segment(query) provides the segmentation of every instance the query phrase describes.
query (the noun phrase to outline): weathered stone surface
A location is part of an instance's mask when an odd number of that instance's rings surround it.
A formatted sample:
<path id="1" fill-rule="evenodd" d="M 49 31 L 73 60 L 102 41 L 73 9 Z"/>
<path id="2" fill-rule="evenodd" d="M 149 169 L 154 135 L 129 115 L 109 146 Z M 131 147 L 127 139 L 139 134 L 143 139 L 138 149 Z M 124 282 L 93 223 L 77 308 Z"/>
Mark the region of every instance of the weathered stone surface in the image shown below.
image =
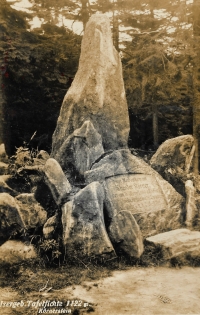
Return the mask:
<path id="1" fill-rule="evenodd" d="M 186 198 L 186 222 L 185 222 L 187 227 L 190 228 L 194 225 L 195 225 L 198 214 L 198 210 L 196 206 L 195 197 L 195 189 L 191 180 L 187 180 L 185 184 Z"/>
<path id="2" fill-rule="evenodd" d="M 48 186 L 51 191 L 53 197 L 55 201 L 58 206 L 66 201 L 71 191 L 71 186 L 65 175 L 62 170 L 61 166 L 59 164 L 55 159 L 51 158 L 47 160 L 47 161 L 44 168 L 44 178 L 45 182 Z"/>
<path id="3" fill-rule="evenodd" d="M 7 183 L 11 178 L 11 176 L 9 175 L 1 175 L 0 178 L 0 193 L 4 193 L 2 192 L 10 194 L 11 196 L 15 196 L 19 194 L 18 193 L 10 187 Z"/>
<path id="4" fill-rule="evenodd" d="M 66 203 L 62 208 L 63 241 L 65 246 L 66 253 L 68 257 L 82 257 L 111 256 L 115 255 L 113 247 L 110 241 L 105 228 L 103 212 L 104 191 L 100 183 L 95 182 L 87 186 L 74 196 L 73 200 Z"/>
<path id="5" fill-rule="evenodd" d="M 23 242 L 15 240 L 9 240 L 1 246 L 0 247 L 0 265 L 8 264 L 12 265 L 13 264 L 18 264 L 22 262 L 37 258 L 37 254 L 35 248 L 31 245 L 25 245 Z"/>
<path id="6" fill-rule="evenodd" d="M 144 237 L 172 229 L 176 229 L 181 227 L 183 223 L 183 219 L 182 215 L 185 210 L 184 205 L 184 198 L 176 192 L 174 188 L 146 163 L 142 160 L 132 155 L 129 150 L 118 150 L 102 158 L 99 162 L 94 164 L 91 170 L 85 173 L 86 182 L 99 181 L 104 183 L 106 195 L 106 209 L 108 218 L 112 221 L 112 218 L 118 213 L 122 211 L 130 211 L 136 220 L 141 230 Z"/>
<path id="7" fill-rule="evenodd" d="M 194 154 L 194 152 L 190 150 L 192 150 L 194 143 L 194 139 L 192 135 L 185 135 L 174 138 L 166 140 L 158 149 L 154 155 L 152 157 L 150 162 L 152 167 L 156 169 L 158 171 L 162 170 L 166 168 L 168 169 L 172 168 L 176 170 L 178 167 L 187 173 L 188 173 L 189 170 L 191 165 L 190 156 L 191 153 Z M 188 165 L 189 160 L 190 161 L 190 165 Z"/>
<path id="8" fill-rule="evenodd" d="M 85 179 L 86 183 L 90 183 L 94 181 L 104 181 L 104 179 L 109 177 L 126 174 L 132 173 L 133 174 L 152 174 L 153 170 L 150 166 L 141 159 L 131 154 L 131 152 L 127 149 L 120 150 L 116 150 L 102 158 L 99 162 L 95 163 L 90 170 L 85 172 Z"/>
<path id="9" fill-rule="evenodd" d="M 114 149 L 127 146 L 129 131 L 129 124 L 128 109 L 125 94 L 122 72 L 121 59 L 118 53 L 113 46 L 112 36 L 108 16 L 99 14 L 97 15 L 92 15 L 88 23 L 83 37 L 78 71 L 64 99 L 58 120 L 56 129 L 53 136 L 53 143 L 51 157 L 55 156 L 65 140 L 71 134 L 86 121 L 89 120 L 93 123 L 94 127 L 102 136 L 103 146 L 105 150 Z"/>
<path id="10" fill-rule="evenodd" d="M 8 157 L 5 149 L 5 145 L 2 143 L 0 146 L 0 162 L 2 162 L 7 163 L 8 161 Z"/>
<path id="11" fill-rule="evenodd" d="M 160 146 L 156 152 L 152 157 L 150 161 L 151 166 L 158 172 L 162 175 L 161 176 L 171 183 L 176 189 L 178 191 L 182 194 L 184 194 L 184 177 L 186 177 L 189 172 L 192 165 L 192 161 L 194 153 L 194 140 L 192 135 L 184 135 L 171 139 L 167 140 Z"/>
<path id="12" fill-rule="evenodd" d="M 61 166 L 63 170 L 71 175 L 76 176 L 83 175 L 85 171 L 89 170 L 91 166 L 104 152 L 101 135 L 96 131 L 93 125 L 90 121 L 85 121 L 81 127 L 81 128 L 75 130 L 63 143 L 61 147 L 56 154 L 55 158 Z"/>
<path id="13" fill-rule="evenodd" d="M 15 199 L 13 197 L 6 193 L 0 193 L 0 244 L 4 243 L 11 235 L 13 232 L 18 231 L 25 227 L 20 211 Z"/>
<path id="14" fill-rule="evenodd" d="M 4 175 L 8 174 L 8 169 L 9 165 L 3 162 L 0 162 L 0 175 Z"/>
<path id="15" fill-rule="evenodd" d="M 146 239 L 146 243 L 160 248 L 164 259 L 170 259 L 174 257 L 183 256 L 199 257 L 200 255 L 200 232 L 198 231 L 191 231 L 187 229 L 178 229 L 171 231 L 167 232 L 158 234 L 153 236 Z"/>
<path id="16" fill-rule="evenodd" d="M 39 159 L 43 159 L 41 160 L 47 161 L 50 157 L 50 155 L 48 154 L 49 153 L 44 150 L 40 150 L 38 154 L 37 155 L 38 160 Z"/>
<path id="17" fill-rule="evenodd" d="M 37 184 L 35 187 L 34 192 L 35 199 L 38 201 L 47 212 L 48 213 L 48 217 L 54 216 L 55 212 L 59 210 L 59 206 L 56 203 L 52 195 L 52 193 L 48 185 L 45 183 L 43 177 Z"/>
<path id="18" fill-rule="evenodd" d="M 125 211 L 121 211 L 114 216 L 108 229 L 108 234 L 111 241 L 115 248 L 117 253 L 121 251 L 121 253 L 126 254 L 131 257 L 139 258 L 142 254 L 144 249 L 143 244 L 143 240 L 141 232 L 139 227 L 131 212 Z"/>
<path id="19" fill-rule="evenodd" d="M 52 216 L 54 217 L 50 217 L 44 225 L 43 230 L 43 234 L 45 239 L 52 239 L 55 235 L 55 231 L 57 227 L 59 222 L 58 220 L 58 216 L 56 215 Z"/>
<path id="20" fill-rule="evenodd" d="M 46 151 L 42 150 L 40 150 L 36 157 L 36 158 L 33 159 L 33 165 L 45 165 L 46 161 L 50 158 L 50 156 Z"/>
<path id="21" fill-rule="evenodd" d="M 47 213 L 42 207 L 36 200 L 34 196 L 34 194 L 24 193 L 22 194 L 21 194 L 16 197 L 16 201 L 20 210 L 20 213 L 26 228 L 27 229 L 35 228 L 44 225 L 47 219 Z"/>

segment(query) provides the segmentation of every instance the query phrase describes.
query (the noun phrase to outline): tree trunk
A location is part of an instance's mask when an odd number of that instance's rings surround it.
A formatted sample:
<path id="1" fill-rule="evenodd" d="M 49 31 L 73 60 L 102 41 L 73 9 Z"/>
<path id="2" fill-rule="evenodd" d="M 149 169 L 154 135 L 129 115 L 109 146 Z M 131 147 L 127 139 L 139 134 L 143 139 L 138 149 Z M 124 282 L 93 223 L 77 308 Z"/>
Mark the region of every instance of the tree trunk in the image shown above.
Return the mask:
<path id="1" fill-rule="evenodd" d="M 194 43 L 194 47 L 196 55 L 194 61 L 193 73 L 194 83 L 194 90 L 193 111 L 193 132 L 195 149 L 194 160 L 194 172 L 196 176 L 198 175 L 199 171 L 199 151 L 200 147 L 199 143 L 200 131 L 200 0 L 194 0 L 193 7 L 193 19 L 194 17 L 193 25 Z"/>

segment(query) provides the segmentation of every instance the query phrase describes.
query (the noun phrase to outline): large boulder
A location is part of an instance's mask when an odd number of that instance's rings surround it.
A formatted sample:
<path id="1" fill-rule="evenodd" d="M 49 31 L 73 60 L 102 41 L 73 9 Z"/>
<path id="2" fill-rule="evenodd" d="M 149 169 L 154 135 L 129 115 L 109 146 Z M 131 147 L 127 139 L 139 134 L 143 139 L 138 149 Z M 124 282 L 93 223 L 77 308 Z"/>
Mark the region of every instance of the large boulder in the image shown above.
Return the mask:
<path id="1" fill-rule="evenodd" d="M 81 127 L 81 128 L 75 130 L 63 143 L 60 149 L 55 156 L 55 158 L 61 166 L 63 170 L 67 175 L 67 176 L 72 183 L 75 178 L 81 180 L 83 177 L 85 171 L 89 170 L 91 166 L 104 152 L 101 135 L 96 131 L 93 125 L 90 121 L 85 121 Z"/>
<path id="2" fill-rule="evenodd" d="M 162 256 L 162 258 L 166 260 L 177 257 L 184 258 L 199 258 L 200 256 L 200 232 L 198 231 L 191 231 L 187 229 L 178 229 L 171 231 L 167 232 L 158 234 L 153 236 L 146 239 L 146 245 L 148 245 L 152 246 L 156 248 L 161 252 Z"/>
<path id="3" fill-rule="evenodd" d="M 187 175 L 189 174 L 192 164 L 193 157 L 195 149 L 194 144 L 194 139 L 192 135 L 185 135 L 166 140 L 158 149 L 151 159 L 150 164 L 155 170 L 161 174 L 161 176 L 171 183 L 183 196 L 185 192 L 184 188 L 185 177 L 187 180 Z"/>
<path id="4" fill-rule="evenodd" d="M 62 210 L 63 239 L 66 254 L 68 258 L 80 258 L 97 257 L 101 256 L 108 257 L 112 257 L 115 253 L 106 231 L 105 227 L 103 211 L 104 191 L 102 187 L 99 183 L 95 182 L 87 186 L 75 195 L 72 200 L 63 205 Z"/>
<path id="5" fill-rule="evenodd" d="M 26 230 L 27 229 L 31 229 L 43 226 L 47 219 L 47 213 L 43 208 L 36 200 L 33 193 L 25 193 L 18 195 L 16 198 L 16 202 L 19 208 L 21 216 L 25 225 Z"/>
<path id="6" fill-rule="evenodd" d="M 15 199 L 7 193 L 0 193 L 0 244 L 2 244 L 7 240 L 15 233 L 20 231 L 23 229 L 25 229 L 25 225 L 18 205 Z"/>
<path id="7" fill-rule="evenodd" d="M 59 164 L 55 159 L 51 158 L 49 159 L 48 159 L 44 167 L 44 180 L 46 184 L 49 188 L 51 192 L 54 199 L 55 203 L 59 206 L 64 203 L 67 199 L 72 189 L 72 188 L 60 165 Z"/>
<path id="8" fill-rule="evenodd" d="M 10 265 L 22 263 L 30 261 L 30 260 L 38 258 L 35 248 L 31 245 L 24 244 L 23 242 L 15 240 L 9 240 L 1 246 L 0 247 L 0 266 L 6 265 Z"/>
<path id="9" fill-rule="evenodd" d="M 82 42 L 80 59 L 78 71 L 69 90 L 64 98 L 57 124 L 53 137 L 52 150 L 51 156 L 55 158 L 55 156 L 58 152 L 66 139 L 70 135 L 77 129 L 81 127 L 84 122 L 90 120 L 97 131 L 102 137 L 104 150 L 114 149 L 127 146 L 129 131 L 129 122 L 128 109 L 125 94 L 122 72 L 121 58 L 113 45 L 112 37 L 109 20 L 108 16 L 101 14 L 96 15 L 92 15 L 86 27 Z"/>
<path id="10" fill-rule="evenodd" d="M 128 211 L 132 213 L 140 228 L 144 237 L 156 234 L 161 232 L 179 228 L 182 226 L 185 213 L 185 199 L 166 181 L 154 170 L 146 163 L 141 159 L 131 154 L 129 150 L 122 149 L 124 150 L 117 150 L 101 159 L 100 161 L 94 164 L 91 170 L 86 172 L 85 175 L 86 182 L 89 183 L 96 181 L 103 183 L 106 195 L 105 196 L 106 216 L 111 223 L 117 214 L 123 211 Z"/>

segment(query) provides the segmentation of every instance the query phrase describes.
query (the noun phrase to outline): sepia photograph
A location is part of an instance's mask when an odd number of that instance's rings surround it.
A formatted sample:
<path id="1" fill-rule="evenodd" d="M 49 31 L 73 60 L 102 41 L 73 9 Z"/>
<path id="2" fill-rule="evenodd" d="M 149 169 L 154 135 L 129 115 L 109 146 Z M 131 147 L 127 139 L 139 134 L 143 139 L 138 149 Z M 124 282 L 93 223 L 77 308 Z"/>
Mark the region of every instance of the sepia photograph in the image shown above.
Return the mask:
<path id="1" fill-rule="evenodd" d="M 101 315 L 200 315 L 200 87 L 200 0 L 0 0 L 0 269 L 0 315 L 33 315 L 44 314 Z"/>

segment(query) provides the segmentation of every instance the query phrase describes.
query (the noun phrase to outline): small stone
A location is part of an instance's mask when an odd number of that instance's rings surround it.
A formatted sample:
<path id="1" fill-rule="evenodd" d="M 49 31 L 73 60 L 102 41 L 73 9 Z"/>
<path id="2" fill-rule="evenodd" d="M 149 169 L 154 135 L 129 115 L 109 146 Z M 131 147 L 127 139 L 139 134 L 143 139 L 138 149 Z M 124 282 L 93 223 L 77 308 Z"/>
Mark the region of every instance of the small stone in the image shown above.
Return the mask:
<path id="1" fill-rule="evenodd" d="M 195 219 L 197 218 L 198 214 L 198 210 L 196 206 L 195 197 L 195 189 L 191 180 L 187 180 L 185 184 L 186 198 L 186 222 L 185 222 L 187 227 L 190 228 L 194 226 L 195 224 Z"/>
<path id="2" fill-rule="evenodd" d="M 16 197 L 14 196 L 18 195 L 18 192 L 17 192 L 10 187 L 7 183 L 11 178 L 11 176 L 9 175 L 0 175 L 0 193 L 6 193 L 11 194 L 9 195 Z"/>
<path id="3" fill-rule="evenodd" d="M 38 160 L 39 159 L 43 159 L 41 160 L 47 161 L 50 157 L 50 155 L 48 154 L 49 153 L 44 150 L 40 150 L 38 154 L 37 155 Z"/>
<path id="4" fill-rule="evenodd" d="M 116 250 L 117 253 L 121 251 L 122 253 L 127 255 L 131 257 L 139 258 L 142 254 L 144 249 L 142 235 L 139 227 L 134 217 L 131 213 L 127 211 L 125 211 L 117 213 L 117 215 L 113 217 L 110 225 L 108 229 L 108 234 L 113 245 Z"/>
<path id="5" fill-rule="evenodd" d="M 35 259 L 37 258 L 37 254 L 35 249 L 33 245 L 25 245 L 23 242 L 15 240 L 10 240 L 1 245 L 0 248 L 0 265 L 8 264 L 10 265 L 17 264 Z"/>
<path id="6" fill-rule="evenodd" d="M 47 161 L 44 168 L 44 178 L 45 182 L 51 191 L 53 197 L 55 201 L 58 206 L 64 203 L 67 199 L 72 189 L 70 184 L 62 170 L 61 166 L 59 164 L 55 159 L 51 158 L 47 160 Z"/>
<path id="7" fill-rule="evenodd" d="M 195 257 L 199 257 L 200 255 L 200 232 L 198 231 L 191 231 L 187 229 L 178 229 L 171 231 L 167 232 L 158 234 L 147 238 L 146 240 L 146 244 L 148 245 L 152 245 L 159 248 L 161 251 L 163 258 L 167 260 L 176 257 L 185 257 L 189 256 L 194 258 Z"/>
<path id="8" fill-rule="evenodd" d="M 30 229 L 38 227 L 43 226 L 47 219 L 47 213 L 42 207 L 36 200 L 33 193 L 32 194 L 26 193 L 22 193 L 24 194 L 21 194 L 16 197 L 16 201 L 18 205 L 20 212 L 22 218 L 25 225 L 26 229 Z"/>
<path id="9" fill-rule="evenodd" d="M 33 159 L 33 165 L 45 165 L 46 161 L 50 158 L 50 156 L 46 151 L 42 150 L 37 154 L 36 158 Z"/>
<path id="10" fill-rule="evenodd" d="M 8 157 L 5 149 L 5 145 L 2 143 L 0 146 L 0 162 L 2 162 L 7 163 L 8 161 Z"/>
<path id="11" fill-rule="evenodd" d="M 45 239 L 52 239 L 54 238 L 56 229 L 58 225 L 58 217 L 59 216 L 55 215 L 54 216 L 49 218 L 44 225 L 43 230 L 43 234 Z"/>
<path id="12" fill-rule="evenodd" d="M 107 234 L 105 227 L 103 212 L 104 192 L 102 187 L 99 183 L 95 182 L 86 187 L 76 194 L 72 200 L 63 205 L 62 210 L 63 239 L 63 240 L 67 257 L 73 257 L 84 258 L 101 256 L 106 257 L 110 257 L 115 256 L 115 252 Z"/>
<path id="13" fill-rule="evenodd" d="M 4 243 L 7 239 L 8 240 L 11 235 L 21 230 L 21 229 L 25 229 L 25 225 L 18 206 L 15 199 L 7 193 L 0 193 L 0 244 Z"/>
<path id="14" fill-rule="evenodd" d="M 4 175 L 8 174 L 8 171 L 9 165 L 3 162 L 0 162 L 0 175 Z"/>

